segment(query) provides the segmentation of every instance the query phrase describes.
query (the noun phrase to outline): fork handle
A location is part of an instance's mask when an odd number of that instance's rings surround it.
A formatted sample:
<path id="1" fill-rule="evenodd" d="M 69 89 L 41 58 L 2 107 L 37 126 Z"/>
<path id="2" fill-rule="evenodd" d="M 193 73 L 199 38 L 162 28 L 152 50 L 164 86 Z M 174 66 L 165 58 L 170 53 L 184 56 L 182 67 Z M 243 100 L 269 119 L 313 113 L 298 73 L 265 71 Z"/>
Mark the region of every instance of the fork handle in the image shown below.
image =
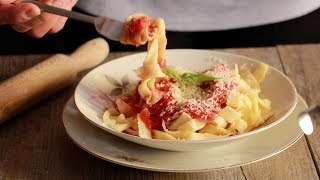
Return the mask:
<path id="1" fill-rule="evenodd" d="M 26 3 L 30 3 L 34 4 L 40 8 L 42 10 L 48 13 L 50 13 L 67 17 L 72 19 L 77 20 L 88 23 L 93 24 L 95 24 L 95 19 L 96 17 L 80 13 L 72 11 L 70 11 L 52 6 L 36 1 L 32 0 L 24 0 L 21 2 Z"/>

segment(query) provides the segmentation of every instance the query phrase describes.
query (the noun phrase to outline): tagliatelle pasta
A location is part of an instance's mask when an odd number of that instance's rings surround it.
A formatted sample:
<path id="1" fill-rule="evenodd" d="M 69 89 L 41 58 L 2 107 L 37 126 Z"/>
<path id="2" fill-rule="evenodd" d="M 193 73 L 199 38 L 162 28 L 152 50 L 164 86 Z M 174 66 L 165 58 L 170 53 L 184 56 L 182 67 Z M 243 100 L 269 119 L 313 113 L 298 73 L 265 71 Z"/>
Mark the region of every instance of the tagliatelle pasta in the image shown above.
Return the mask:
<path id="1" fill-rule="evenodd" d="M 261 90 L 260 85 L 267 73 L 269 67 L 265 64 L 261 64 L 253 71 L 249 67 L 244 65 L 239 67 L 235 65 L 231 68 L 225 64 L 219 64 L 202 72 L 195 72 L 179 67 L 170 67 L 166 66 L 165 54 L 165 49 L 167 42 L 165 35 L 165 27 L 164 20 L 160 18 L 154 20 L 147 16 L 142 14 L 136 14 L 126 17 L 124 32 L 120 42 L 139 46 L 148 42 L 148 51 L 147 56 L 141 68 L 139 68 L 139 75 L 141 79 L 133 92 L 120 96 L 115 102 L 115 107 L 107 110 L 104 114 L 103 119 L 105 125 L 114 130 L 149 139 L 176 140 L 198 140 L 213 139 L 240 134 L 253 130 L 263 124 L 271 115 L 271 103 L 268 99 L 264 99 L 260 97 Z"/>

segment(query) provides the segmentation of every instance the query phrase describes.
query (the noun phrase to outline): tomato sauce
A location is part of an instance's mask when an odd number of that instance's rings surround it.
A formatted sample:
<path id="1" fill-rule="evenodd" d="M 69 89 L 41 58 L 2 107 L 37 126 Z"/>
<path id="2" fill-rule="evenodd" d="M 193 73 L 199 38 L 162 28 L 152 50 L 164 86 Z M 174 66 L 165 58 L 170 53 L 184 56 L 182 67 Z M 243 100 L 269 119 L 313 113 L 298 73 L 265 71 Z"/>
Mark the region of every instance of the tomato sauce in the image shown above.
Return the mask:
<path id="1" fill-rule="evenodd" d="M 141 98 L 137 90 L 135 92 L 134 96 L 128 99 L 124 100 L 136 113 L 140 113 L 140 116 L 146 124 L 148 128 L 159 130 L 163 130 L 162 125 L 162 121 L 164 120 L 166 122 L 170 120 L 170 119 L 178 110 L 179 109 L 177 103 L 172 94 L 171 90 L 171 86 L 170 82 L 174 82 L 174 79 L 171 78 L 168 80 L 164 78 L 160 78 L 156 81 L 155 85 L 157 89 L 163 93 L 163 96 L 157 103 L 143 107 L 145 104 L 144 100 Z"/>
<path id="2" fill-rule="evenodd" d="M 153 129 L 152 127 L 152 123 L 150 117 L 150 113 L 148 109 L 147 108 L 143 109 L 140 113 L 140 117 L 141 119 L 145 124 L 148 129 Z"/>
<path id="3" fill-rule="evenodd" d="M 212 82 L 206 82 L 199 86 L 202 88 L 208 88 L 213 87 L 208 94 L 207 98 L 204 100 L 196 101 L 198 102 L 187 103 L 180 108 L 179 114 L 181 114 L 184 112 L 189 114 L 192 118 L 206 120 L 211 121 L 215 119 L 218 115 L 219 110 L 220 110 L 226 106 L 228 94 L 236 87 L 239 85 L 234 81 L 230 81 L 230 83 L 225 83 L 217 85 L 215 82 L 211 81 Z"/>
<path id="4" fill-rule="evenodd" d="M 170 121 L 179 108 L 177 102 L 173 96 L 172 93 L 172 86 L 170 83 L 170 78 L 168 82 L 168 80 L 163 78 L 159 78 L 156 83 L 156 88 L 163 93 L 163 97 L 156 103 L 152 105 L 148 106 L 149 112 L 150 110 L 151 118 L 152 119 L 154 126 L 153 124 L 154 129 L 161 130 L 162 130 L 162 121 L 166 121 L 164 122 Z"/>
<path id="5" fill-rule="evenodd" d="M 210 121 L 214 120 L 218 115 L 219 111 L 226 106 L 228 94 L 235 88 L 238 86 L 238 82 L 231 80 L 228 82 L 221 82 L 211 81 L 203 82 L 199 87 L 207 90 L 207 94 L 205 98 L 199 100 L 193 101 L 189 101 L 183 105 L 179 106 L 177 101 L 173 95 L 175 90 L 172 86 L 172 83 L 177 82 L 172 78 L 157 78 L 155 85 L 156 89 L 160 91 L 162 95 L 162 97 L 159 101 L 152 105 L 146 105 L 145 101 L 141 98 L 137 90 L 132 98 L 125 100 L 133 109 L 136 113 L 140 113 L 140 116 L 143 120 L 149 129 L 163 130 L 162 126 L 162 122 L 169 122 L 184 112 L 190 115 L 192 118 L 205 120 Z M 221 66 L 221 70 L 226 71 L 225 67 Z"/>
<path id="6" fill-rule="evenodd" d="M 159 59 L 158 61 L 159 65 L 161 68 L 165 68 L 166 66 L 166 60 L 164 59 Z"/>
<path id="7" fill-rule="evenodd" d="M 142 111 L 142 107 L 144 103 L 144 100 L 141 98 L 137 88 L 136 89 L 134 94 L 131 98 L 127 99 L 124 99 L 125 102 L 132 108 L 135 113 L 138 113 Z"/>
<path id="8" fill-rule="evenodd" d="M 149 32 L 145 32 L 146 29 L 150 30 L 149 29 L 149 28 L 152 22 L 152 18 L 151 20 L 150 18 L 145 16 L 140 16 L 142 17 L 136 17 L 134 18 L 126 24 L 128 30 L 126 36 L 125 34 L 126 40 L 127 42 L 129 38 L 129 41 L 136 46 L 140 46 L 142 42 L 140 42 L 140 38 L 137 39 L 137 36 L 141 37 L 148 36 L 149 36 Z"/>
<path id="9" fill-rule="evenodd" d="M 145 29 L 149 27 L 152 21 L 151 19 L 145 16 L 140 16 L 142 17 L 137 17 L 132 19 L 127 25 L 128 25 L 128 29 L 130 33 L 135 34 L 139 34 L 145 30 Z"/>

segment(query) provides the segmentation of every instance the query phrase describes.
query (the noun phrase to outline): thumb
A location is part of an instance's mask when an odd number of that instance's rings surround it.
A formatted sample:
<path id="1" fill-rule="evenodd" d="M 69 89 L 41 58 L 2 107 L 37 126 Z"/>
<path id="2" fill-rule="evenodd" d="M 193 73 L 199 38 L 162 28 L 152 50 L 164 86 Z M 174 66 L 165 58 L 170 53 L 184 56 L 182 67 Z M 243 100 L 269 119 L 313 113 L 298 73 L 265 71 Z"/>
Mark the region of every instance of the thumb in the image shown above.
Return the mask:
<path id="1" fill-rule="evenodd" d="M 0 24 L 13 24 L 22 23 L 28 21 L 37 16 L 41 14 L 41 10 L 35 5 L 28 3 L 21 3 L 17 4 L 12 4 L 0 5 Z M 3 1 L 5 0 L 1 0 Z"/>

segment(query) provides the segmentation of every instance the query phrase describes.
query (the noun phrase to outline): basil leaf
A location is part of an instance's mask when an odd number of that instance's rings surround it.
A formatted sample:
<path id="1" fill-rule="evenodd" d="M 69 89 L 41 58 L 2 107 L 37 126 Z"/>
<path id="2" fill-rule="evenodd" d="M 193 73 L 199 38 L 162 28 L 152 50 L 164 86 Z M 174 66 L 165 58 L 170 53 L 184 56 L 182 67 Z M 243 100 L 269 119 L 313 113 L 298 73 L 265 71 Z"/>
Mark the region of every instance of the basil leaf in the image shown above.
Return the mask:
<path id="1" fill-rule="evenodd" d="M 215 80 L 216 79 L 220 79 L 208 75 L 196 73 L 185 73 L 181 74 L 181 72 L 180 72 L 173 67 L 165 67 L 167 68 L 162 68 L 163 73 L 164 73 L 170 77 L 174 78 L 179 84 L 179 88 L 182 90 L 184 90 L 187 86 L 188 85 L 197 84 L 201 84 L 202 82 Z"/>
<path id="2" fill-rule="evenodd" d="M 184 73 L 181 78 L 181 82 L 185 83 L 186 84 L 199 84 L 206 81 L 211 81 L 217 79 L 217 78 L 207 75 L 203 74 L 193 73 Z"/>
<path id="3" fill-rule="evenodd" d="M 181 77 L 181 76 L 180 72 L 175 69 L 176 68 L 171 67 L 167 67 L 162 69 L 163 73 L 164 73 L 169 76 L 173 78 L 178 81 L 180 81 Z"/>

